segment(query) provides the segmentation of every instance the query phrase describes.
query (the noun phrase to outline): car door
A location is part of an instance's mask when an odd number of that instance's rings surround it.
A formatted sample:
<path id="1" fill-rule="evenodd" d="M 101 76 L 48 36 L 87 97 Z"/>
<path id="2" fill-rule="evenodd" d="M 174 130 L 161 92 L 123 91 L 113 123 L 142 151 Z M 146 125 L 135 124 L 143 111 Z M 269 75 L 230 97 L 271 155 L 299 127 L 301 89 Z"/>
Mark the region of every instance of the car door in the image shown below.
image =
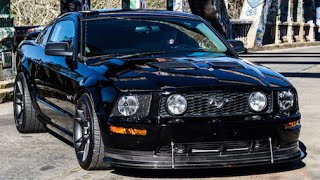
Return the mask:
<path id="1" fill-rule="evenodd" d="M 70 78 L 74 78 L 75 74 L 72 69 L 70 63 L 74 60 L 70 57 L 57 56 L 45 55 L 45 44 L 42 50 L 40 60 L 37 64 L 38 65 L 37 72 L 35 76 L 36 81 L 36 85 L 39 93 L 38 98 L 39 106 L 42 112 L 45 116 L 49 117 L 53 125 L 57 125 L 68 133 L 72 135 L 73 123 L 70 119 L 73 119 L 73 110 L 66 108 L 72 106 L 72 96 L 68 95 L 67 89 L 71 89 L 76 85 L 73 83 L 71 83 Z M 75 45 L 76 28 L 73 19 L 66 18 L 60 20 L 54 25 L 48 38 L 47 43 L 62 42 L 67 42 L 69 46 L 69 50 L 74 51 L 76 46 Z"/>

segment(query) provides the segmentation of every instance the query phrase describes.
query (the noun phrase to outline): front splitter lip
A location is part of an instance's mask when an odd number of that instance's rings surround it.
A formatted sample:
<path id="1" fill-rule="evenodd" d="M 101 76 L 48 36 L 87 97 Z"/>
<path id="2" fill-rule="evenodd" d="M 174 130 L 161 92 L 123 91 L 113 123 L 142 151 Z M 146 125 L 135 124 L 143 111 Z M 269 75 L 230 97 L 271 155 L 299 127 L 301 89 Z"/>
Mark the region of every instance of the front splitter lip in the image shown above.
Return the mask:
<path id="1" fill-rule="evenodd" d="M 203 169 L 220 168 L 243 167 L 247 166 L 266 165 L 285 163 L 301 160 L 306 157 L 306 154 L 299 148 L 297 152 L 292 155 L 287 156 L 283 157 L 274 157 L 273 162 L 267 158 L 263 159 L 247 160 L 240 160 L 242 161 L 235 160 L 233 163 L 232 161 L 208 162 L 203 161 L 182 163 L 177 163 L 173 168 L 171 163 L 166 162 L 156 161 L 142 161 L 138 160 L 133 157 L 128 156 L 126 160 L 121 159 L 110 158 L 110 153 L 105 153 L 104 161 L 111 164 L 113 168 L 116 167 L 134 169 L 191 169 Z"/>

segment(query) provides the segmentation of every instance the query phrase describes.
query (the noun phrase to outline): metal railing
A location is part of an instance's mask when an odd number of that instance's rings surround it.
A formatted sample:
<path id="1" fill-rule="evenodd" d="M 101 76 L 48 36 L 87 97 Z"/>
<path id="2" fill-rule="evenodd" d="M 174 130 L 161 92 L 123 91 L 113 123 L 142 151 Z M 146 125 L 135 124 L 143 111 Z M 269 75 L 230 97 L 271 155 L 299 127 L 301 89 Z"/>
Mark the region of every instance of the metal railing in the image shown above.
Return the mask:
<path id="1" fill-rule="evenodd" d="M 242 41 L 244 44 L 245 46 L 247 43 L 247 36 L 251 26 L 252 22 L 252 21 L 247 20 L 231 19 L 232 27 L 232 33 L 233 37 L 231 38 Z"/>
<path id="2" fill-rule="evenodd" d="M 318 39 L 320 38 L 318 32 L 317 34 L 318 28 L 319 27 L 311 25 L 307 23 L 303 23 L 303 24 L 296 22 L 294 22 L 291 24 L 287 22 L 280 22 L 278 27 L 277 28 L 275 24 L 271 25 L 274 26 L 275 30 L 278 30 L 279 32 L 279 37 L 274 37 L 274 39 L 280 38 L 279 39 L 279 43 L 284 43 L 289 42 L 290 38 L 294 44 L 294 42 L 312 42 L 316 40 L 314 39 Z M 289 37 L 290 33 L 288 33 L 288 29 L 292 31 L 292 37 Z M 268 44 L 270 43 L 265 43 Z"/>
<path id="3" fill-rule="evenodd" d="M 278 44 L 291 42 L 295 43 L 296 42 L 312 42 L 316 40 L 320 41 L 320 26 L 311 25 L 308 23 L 303 23 L 303 24 L 296 22 L 289 23 L 287 22 L 278 22 L 278 27 L 276 23 L 267 23 L 266 26 L 264 35 L 263 40 L 263 45 L 274 44 Z M 232 34 L 233 34 L 232 38 L 243 42 L 245 46 L 247 45 L 248 37 L 247 38 L 252 22 L 253 21 L 236 19 L 231 19 L 232 27 Z M 291 30 L 292 33 L 288 33 L 288 30 Z M 277 30 L 278 32 L 278 38 L 277 35 Z"/>

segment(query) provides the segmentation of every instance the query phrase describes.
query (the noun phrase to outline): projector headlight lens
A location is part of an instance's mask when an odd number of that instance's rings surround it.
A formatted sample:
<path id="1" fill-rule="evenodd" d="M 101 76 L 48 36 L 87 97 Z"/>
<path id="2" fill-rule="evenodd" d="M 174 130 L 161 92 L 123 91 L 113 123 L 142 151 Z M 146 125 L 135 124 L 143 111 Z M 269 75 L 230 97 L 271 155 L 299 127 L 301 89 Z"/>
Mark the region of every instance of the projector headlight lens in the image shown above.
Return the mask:
<path id="1" fill-rule="evenodd" d="M 289 91 L 279 91 L 278 94 L 278 104 L 280 109 L 283 110 L 287 110 L 293 107 L 294 105 L 294 95 L 292 91 L 288 90 Z"/>
<path id="2" fill-rule="evenodd" d="M 250 108 L 254 111 L 259 112 L 265 109 L 267 105 L 267 99 L 266 95 L 262 92 L 255 92 L 251 93 L 251 94 L 249 98 L 249 104 Z"/>
<path id="3" fill-rule="evenodd" d="M 118 102 L 118 111 L 124 116 L 130 116 L 135 114 L 139 108 L 139 103 L 138 99 L 134 96 L 124 96 L 120 98 Z"/>
<path id="4" fill-rule="evenodd" d="M 186 111 L 187 107 L 187 101 L 185 97 L 181 95 L 171 95 L 167 100 L 167 108 L 169 112 L 170 113 L 174 115 L 180 115 L 184 113 Z"/>

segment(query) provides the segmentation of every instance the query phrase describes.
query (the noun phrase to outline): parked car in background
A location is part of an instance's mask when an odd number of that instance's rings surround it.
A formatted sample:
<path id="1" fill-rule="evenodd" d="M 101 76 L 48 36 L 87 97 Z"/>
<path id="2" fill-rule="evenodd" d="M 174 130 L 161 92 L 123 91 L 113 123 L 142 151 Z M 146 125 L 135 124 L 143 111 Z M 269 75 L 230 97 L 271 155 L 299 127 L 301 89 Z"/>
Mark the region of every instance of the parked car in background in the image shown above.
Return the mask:
<path id="1" fill-rule="evenodd" d="M 103 10 L 99 11 L 77 12 L 64 14 L 47 26 L 35 40 L 26 40 L 21 43 L 16 53 L 20 61 L 15 84 L 14 101 L 14 117 L 17 129 L 22 133 L 46 132 L 48 128 L 74 143 L 75 153 L 81 167 L 88 170 L 121 167 L 149 169 L 209 168 L 243 166 L 289 162 L 302 159 L 304 155 L 299 147 L 300 117 L 297 91 L 285 77 L 265 67 L 241 59 L 229 45 L 207 22 L 195 15 L 177 12 L 148 10 Z"/>

